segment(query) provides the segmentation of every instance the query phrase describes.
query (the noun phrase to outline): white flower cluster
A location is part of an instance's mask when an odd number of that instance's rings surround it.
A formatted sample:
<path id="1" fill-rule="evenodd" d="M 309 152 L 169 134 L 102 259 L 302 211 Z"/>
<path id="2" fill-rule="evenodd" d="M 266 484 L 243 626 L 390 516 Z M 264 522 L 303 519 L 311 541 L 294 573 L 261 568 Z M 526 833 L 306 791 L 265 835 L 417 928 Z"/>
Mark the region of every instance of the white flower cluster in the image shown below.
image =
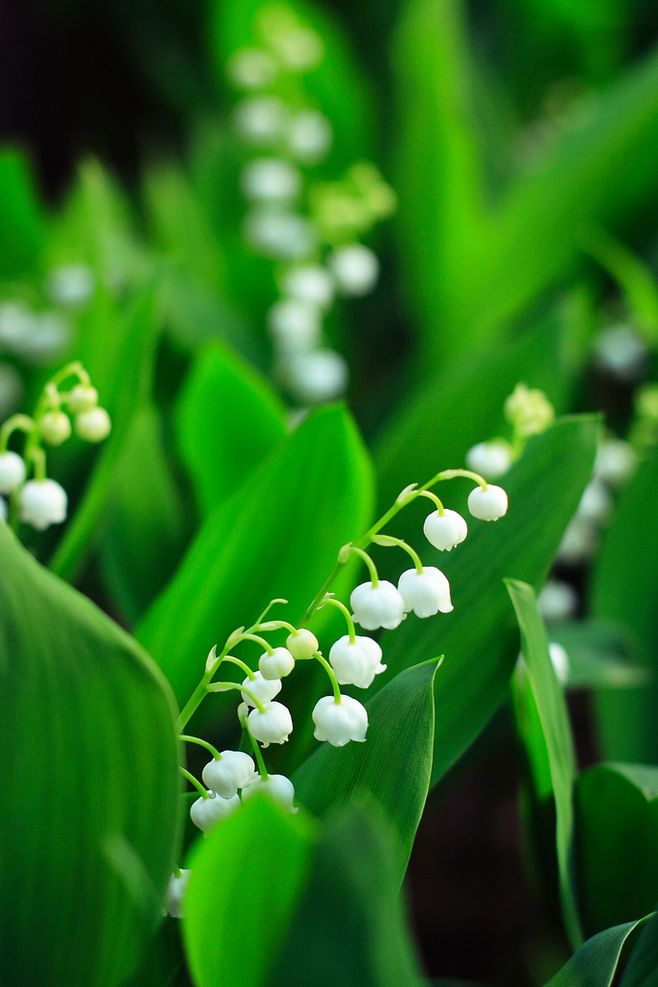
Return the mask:
<path id="1" fill-rule="evenodd" d="M 343 356 L 326 344 L 322 325 L 337 296 L 352 297 L 367 295 L 378 281 L 379 263 L 376 254 L 359 239 L 394 209 L 394 195 L 371 164 L 354 165 L 342 182 L 326 183 L 312 180 L 310 170 L 326 159 L 334 137 L 331 123 L 307 98 L 302 77 L 317 66 L 325 53 L 322 39 L 289 7 L 282 5 L 259 12 L 254 25 L 258 45 L 237 51 L 227 66 L 229 80 L 243 94 L 234 109 L 233 128 L 250 155 L 241 172 L 241 188 L 249 207 L 244 223 L 244 238 L 254 250 L 279 264 L 276 279 L 280 295 L 267 314 L 267 327 L 272 340 L 277 375 L 290 394 L 305 406 L 322 403 L 343 394 L 348 384 L 348 368 Z"/>
<path id="2" fill-rule="evenodd" d="M 98 395 L 81 366 L 77 363 L 68 365 L 60 371 L 46 384 L 33 416 L 17 415 L 10 417 L 0 429 L 0 520 L 7 521 L 10 514 L 7 498 L 22 522 L 42 531 L 54 524 L 62 523 L 66 519 L 68 502 L 66 491 L 57 481 L 47 477 L 44 445 L 58 446 L 70 438 L 73 429 L 82 440 L 92 443 L 102 442 L 112 430 L 110 418 L 106 410 L 98 405 Z M 22 432 L 26 438 L 22 456 L 8 448 L 12 434 Z M 72 376 L 78 381 L 67 390 L 62 390 L 59 385 Z M 29 479 L 30 469 L 35 474 Z"/>

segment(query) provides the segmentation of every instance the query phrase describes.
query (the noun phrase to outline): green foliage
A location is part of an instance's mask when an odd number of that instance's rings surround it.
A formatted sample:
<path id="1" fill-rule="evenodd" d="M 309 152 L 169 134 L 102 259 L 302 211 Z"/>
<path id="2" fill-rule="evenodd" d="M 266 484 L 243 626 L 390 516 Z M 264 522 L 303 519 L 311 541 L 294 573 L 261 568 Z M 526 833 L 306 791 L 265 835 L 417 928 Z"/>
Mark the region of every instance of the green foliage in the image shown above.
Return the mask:
<path id="1" fill-rule="evenodd" d="M 560 900 L 565 927 L 572 942 L 576 945 L 582 940 L 573 876 L 573 822 L 572 789 L 575 776 L 575 757 L 567 707 L 551 661 L 548 637 L 540 615 L 532 587 L 519 581 L 509 579 L 507 586 L 515 611 L 520 630 L 523 661 L 518 667 L 512 681 L 512 691 L 519 734 L 527 757 L 533 795 L 541 805 L 550 799 L 554 802 L 556 822 L 554 844 L 558 867 Z"/>
<path id="2" fill-rule="evenodd" d="M 641 919 L 604 930 L 582 944 L 562 969 L 547 983 L 544 987 L 612 987 L 619 969 L 619 964 L 624 949 L 645 920 Z M 626 985 L 625 977 L 622 983 Z"/>
<path id="3" fill-rule="evenodd" d="M 192 479 L 203 516 L 209 515 L 222 500 L 239 488 L 282 441 L 286 433 L 283 406 L 266 381 L 225 348 L 213 343 L 200 353 L 187 379 L 178 404 L 176 422 L 178 444 L 186 467 Z"/>
<path id="4" fill-rule="evenodd" d="M 579 889 L 584 924 L 592 933 L 610 925 L 639 918 L 653 908 L 658 896 L 658 768 L 640 765 L 608 763 L 595 766 L 582 774 L 578 779 L 575 791 L 578 855 Z"/>
<path id="5" fill-rule="evenodd" d="M 340 546 L 366 528 L 371 509 L 371 483 L 369 462 L 351 420 L 341 408 L 335 407 L 316 412 L 263 465 L 248 485 L 218 506 L 201 528 L 176 575 L 148 613 L 138 635 L 166 673 L 180 702 L 187 698 L 201 675 L 206 655 L 214 644 L 223 641 L 237 624 L 250 624 L 274 595 L 289 599 L 291 620 L 299 619 L 334 563 Z"/>
<path id="6" fill-rule="evenodd" d="M 26 158 L 17 150 L 10 147 L 3 147 L 0 151 L 0 211 L 3 217 L 0 235 L 0 280 L 10 280 L 38 273 L 42 249 L 46 233 L 46 219 L 38 198 L 34 178 Z"/>
<path id="7" fill-rule="evenodd" d="M 637 650 L 629 638 L 629 634 L 613 622 L 602 620 L 575 620 L 550 625 L 551 641 L 558 643 L 566 650 L 569 659 L 568 684 L 570 688 L 610 689 L 614 690 L 635 687 L 646 684 L 649 678 L 648 670 L 638 663 Z"/>
<path id="8" fill-rule="evenodd" d="M 434 707 L 433 684 L 437 663 L 430 661 L 407 669 L 394 677 L 381 691 L 366 703 L 369 720 L 368 740 L 363 745 L 350 744 L 346 749 L 337 749 L 325 744 L 318 748 L 293 776 L 299 801 L 321 818 L 353 800 L 354 796 L 364 792 L 369 795 L 370 818 L 384 820 L 397 840 L 390 850 L 390 872 L 400 884 L 406 868 L 429 788 L 434 740 Z"/>
<path id="9" fill-rule="evenodd" d="M 628 965 L 621 981 L 621 987 L 655 987 L 658 982 L 658 920 L 655 913 L 646 923 L 640 934 L 638 942 L 629 959 Z"/>
<path id="10" fill-rule="evenodd" d="M 0 882 L 3 968 L 11 984 L 65 983 L 75 987 L 111 987 L 124 981 L 159 918 L 162 896 L 175 850 L 178 787 L 172 705 L 163 680 L 144 652 L 89 602 L 33 561 L 5 528 L 0 528 L 0 598 L 3 602 L 0 629 L 0 668 L 3 682 L 2 771 Z"/>

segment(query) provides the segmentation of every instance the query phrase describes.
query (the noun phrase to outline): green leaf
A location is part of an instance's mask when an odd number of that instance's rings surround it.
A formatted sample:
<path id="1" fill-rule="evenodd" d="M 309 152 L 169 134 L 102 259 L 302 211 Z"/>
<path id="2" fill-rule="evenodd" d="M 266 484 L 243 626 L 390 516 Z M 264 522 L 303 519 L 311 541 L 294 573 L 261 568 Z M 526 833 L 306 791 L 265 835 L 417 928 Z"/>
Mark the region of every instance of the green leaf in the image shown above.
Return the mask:
<path id="1" fill-rule="evenodd" d="M 283 984 L 311 984 L 318 987 L 419 987 L 421 976 L 407 928 L 399 893 L 399 875 L 392 863 L 396 840 L 387 830 L 381 815 L 363 811 L 371 806 L 366 799 L 364 808 L 353 806 L 328 820 L 315 853 L 309 880 L 290 923 L 288 934 L 268 983 L 273 987 Z"/>
<path id="2" fill-rule="evenodd" d="M 658 555 L 658 527 L 655 522 L 655 493 L 658 483 L 658 456 L 653 452 L 648 460 L 641 464 L 633 480 L 620 497 L 616 509 L 614 523 L 608 531 L 594 565 L 591 586 L 591 610 L 596 617 L 613 621 L 627 632 L 636 649 L 638 661 L 651 674 L 652 684 L 641 689 L 602 693 L 596 697 L 597 718 L 603 755 L 609 760 L 658 762 L 658 735 L 655 728 L 655 711 L 658 698 L 658 623 L 655 616 L 658 593 L 655 577 L 655 559 Z"/>
<path id="3" fill-rule="evenodd" d="M 582 944 L 566 964 L 550 980 L 544 987 L 612 987 L 623 951 L 633 934 L 647 919 L 635 921 L 604 930 Z"/>
<path id="4" fill-rule="evenodd" d="M 206 656 L 215 642 L 222 642 L 236 626 L 251 624 L 271 598 L 282 597 L 290 601 L 287 618 L 298 621 L 334 564 L 340 546 L 364 531 L 371 513 L 372 484 L 368 459 L 352 421 L 341 407 L 328 407 L 312 415 L 235 495 L 219 505 L 200 530 L 172 581 L 147 614 L 138 634 L 166 673 L 180 702 L 186 701 L 201 675 Z"/>
<path id="5" fill-rule="evenodd" d="M 51 562 L 52 571 L 71 581 L 78 574 L 98 534 L 98 527 L 110 497 L 116 472 L 132 422 L 133 417 L 149 390 L 155 349 L 157 312 L 154 290 L 150 289 L 141 295 L 112 328 L 111 345 L 99 331 L 90 339 L 81 340 L 81 358 L 99 392 L 101 403 L 110 410 L 112 417 L 112 433 L 99 450 L 81 502 L 75 506 L 74 516 L 59 544 Z"/>
<path id="6" fill-rule="evenodd" d="M 215 343 L 205 348 L 199 356 L 185 383 L 177 408 L 176 433 L 183 460 L 193 481 L 199 503 L 204 514 L 210 514 L 222 499 L 237 490 L 263 461 L 285 438 L 286 432 L 283 406 L 264 379 L 227 349 Z"/>
<path id="7" fill-rule="evenodd" d="M 639 917 L 652 909 L 658 897 L 658 767 L 609 763 L 595 766 L 582 774 L 577 780 L 575 792 L 578 856 L 579 897 L 582 905 L 583 920 L 588 930 L 593 931 Z"/>
<path id="8" fill-rule="evenodd" d="M 566 650 L 569 659 L 568 688 L 617 689 L 636 687 L 645 684 L 649 677 L 648 670 L 638 663 L 636 650 L 624 629 L 609 621 L 588 619 L 550 624 L 549 628 L 551 641 L 558 643 Z"/>
<path id="9" fill-rule="evenodd" d="M 512 681 L 512 690 L 518 728 L 528 759 L 534 794 L 540 804 L 551 798 L 554 802 L 556 823 L 554 845 L 557 858 L 560 900 L 564 924 L 572 942 L 576 945 L 582 940 L 573 876 L 573 817 L 572 792 L 576 769 L 572 735 L 565 700 L 551 661 L 548 636 L 538 609 L 535 595 L 531 586 L 517 580 L 506 580 L 507 588 L 514 607 L 520 631 L 523 662 L 517 669 Z"/>
<path id="10" fill-rule="evenodd" d="M 186 510 L 175 484 L 163 441 L 160 418 L 155 406 L 146 404 L 134 417 L 118 463 L 100 545 L 100 558 L 103 575 L 113 601 L 131 626 L 136 623 L 173 573 L 182 553 L 186 527 Z M 145 495 L 144 476 L 148 477 L 148 491 Z"/>
<path id="11" fill-rule="evenodd" d="M 395 668 L 411 666 L 428 655 L 445 653 L 445 662 L 436 686 L 441 689 L 440 714 L 437 718 L 433 781 L 438 781 L 479 734 L 506 695 L 507 684 L 517 657 L 514 623 L 502 579 L 508 577 L 522 579 L 537 588 L 543 584 L 564 531 L 591 475 L 598 429 L 596 417 L 566 417 L 529 443 L 523 456 L 503 480 L 510 502 L 509 516 L 494 524 L 471 523 L 471 537 L 451 553 L 439 553 L 422 542 L 422 519 L 429 511 L 417 502 L 396 518 L 395 534 L 418 546 L 425 565 L 437 565 L 450 579 L 454 609 L 453 613 L 421 622 L 411 616 L 385 641 L 386 656 Z M 460 488 L 452 482 L 440 491 L 448 506 L 462 509 Z M 445 464 L 434 455 L 426 461 L 422 474 L 409 477 L 420 480 Z M 460 408 L 454 408 L 451 416 L 459 416 Z"/>
<path id="12" fill-rule="evenodd" d="M 397 675 L 378 693 L 366 703 L 369 720 L 368 738 L 365 744 L 352 744 L 338 750 L 325 743 L 313 753 L 293 776 L 299 801 L 321 818 L 352 801 L 355 795 L 365 792 L 371 797 L 370 816 L 385 820 L 398 840 L 391 861 L 391 869 L 400 884 L 404 875 L 429 789 L 434 737 L 434 709 L 433 686 L 437 665 L 435 661 L 428 661 L 408 669 Z"/>
<path id="13" fill-rule="evenodd" d="M 632 952 L 622 978 L 620 987 L 657 987 L 658 983 L 658 918 L 656 914 L 644 920 L 646 923 Z"/>
<path id="14" fill-rule="evenodd" d="M 72 987 L 112 987 L 125 981 L 159 918 L 161 903 L 175 850 L 178 792 L 176 740 L 173 727 L 173 707 L 163 677 L 137 645 L 88 601 L 36 563 L 5 528 L 0 529 L 0 675 L 2 679 L 3 713 L 0 723 L 2 751 L 0 821 L 3 843 L 0 855 L 0 906 L 3 914 L 2 949 L 4 970 L 19 975 L 21 984 L 66 984 Z"/>
<path id="15" fill-rule="evenodd" d="M 313 831 L 307 818 L 288 815 L 264 796 L 255 796 L 199 843 L 190 865 L 192 870 L 185 898 L 184 937 L 190 967 L 196 987 L 215 987 L 219 984 L 258 987 L 264 983 L 275 953 L 293 913 L 309 867 Z"/>
<path id="16" fill-rule="evenodd" d="M 2 219 L 0 230 L 0 269 L 3 279 L 9 280 L 38 273 L 46 234 L 45 215 L 38 199 L 35 180 L 25 156 L 15 148 L 5 147 L 0 150 L 0 212 Z"/>

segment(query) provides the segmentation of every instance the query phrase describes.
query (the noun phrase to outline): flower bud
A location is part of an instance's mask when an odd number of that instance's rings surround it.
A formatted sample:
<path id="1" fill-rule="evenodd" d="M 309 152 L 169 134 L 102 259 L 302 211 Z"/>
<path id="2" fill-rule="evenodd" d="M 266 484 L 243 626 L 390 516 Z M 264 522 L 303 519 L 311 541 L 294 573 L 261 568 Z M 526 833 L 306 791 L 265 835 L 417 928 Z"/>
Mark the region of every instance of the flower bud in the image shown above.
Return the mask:
<path id="1" fill-rule="evenodd" d="M 468 496 L 468 506 L 473 517 L 485 521 L 495 521 L 507 514 L 508 504 L 508 498 L 505 490 L 498 486 L 488 485 L 485 489 L 479 486 L 474 488 Z"/>
<path id="2" fill-rule="evenodd" d="M 331 276 L 328 270 L 321 265 L 305 264 L 298 267 L 294 267 L 288 270 L 283 279 L 283 289 L 285 293 L 294 298 L 312 305 L 327 308 L 333 300 L 334 288 Z"/>
<path id="3" fill-rule="evenodd" d="M 628 443 L 619 439 L 606 439 L 598 449 L 595 465 L 595 476 L 615 489 L 625 484 L 631 477 L 636 467 L 637 457 L 634 448 Z"/>
<path id="4" fill-rule="evenodd" d="M 372 683 L 376 675 L 385 671 L 387 666 L 381 663 L 382 655 L 382 650 L 378 643 L 368 637 L 356 636 L 354 641 L 350 641 L 349 635 L 345 635 L 337 640 L 332 646 L 329 653 L 328 659 L 334 670 L 339 684 L 344 685 L 354 685 L 360 688 L 368 688 Z"/>
<path id="5" fill-rule="evenodd" d="M 247 691 L 242 691 L 242 697 L 245 703 L 251 707 L 256 705 L 251 696 L 252 694 L 262 705 L 269 702 L 282 690 L 282 682 L 278 679 L 266 679 L 260 671 L 256 671 L 252 677 L 246 677 L 242 683 L 242 689 Z"/>
<path id="6" fill-rule="evenodd" d="M 482 475 L 487 479 L 495 479 L 504 475 L 509 469 L 512 462 L 512 450 L 508 443 L 497 440 L 478 443 L 469 450 L 466 455 L 466 461 L 469 469 Z"/>
<path id="7" fill-rule="evenodd" d="M 424 567 L 421 573 L 414 568 L 403 572 L 399 578 L 398 589 L 403 599 L 406 612 L 413 611 L 420 619 L 435 615 L 437 612 L 450 613 L 453 609 L 450 594 L 450 585 L 445 575 L 437 567 Z"/>
<path id="8" fill-rule="evenodd" d="M 19 503 L 21 520 L 38 530 L 44 530 L 52 524 L 62 523 L 66 519 L 67 507 L 67 495 L 64 489 L 56 481 L 49 479 L 43 480 L 34 480 L 27 482 L 20 492 Z"/>
<path id="9" fill-rule="evenodd" d="M 246 752 L 227 750 L 222 752 L 221 759 L 214 758 L 204 766 L 202 773 L 202 780 L 208 788 L 224 798 L 230 798 L 236 795 L 238 790 L 244 788 L 252 782 L 255 776 L 255 765 L 253 760 Z"/>
<path id="10" fill-rule="evenodd" d="M 303 660 L 312 658 L 319 648 L 319 643 L 315 635 L 308 629 L 301 628 L 289 635 L 286 641 L 286 647 L 292 655 L 295 660 Z"/>
<path id="11" fill-rule="evenodd" d="M 189 878 L 190 870 L 186 869 L 181 869 L 180 874 L 171 876 L 167 888 L 165 902 L 165 908 L 166 914 L 173 918 L 181 919 L 183 916 L 183 902 Z"/>
<path id="12" fill-rule="evenodd" d="M 461 515 L 450 509 L 445 509 L 442 515 L 437 510 L 426 517 L 423 531 L 431 545 L 441 551 L 449 551 L 464 541 L 467 536 L 468 530 L 466 521 Z"/>
<path id="13" fill-rule="evenodd" d="M 392 629 L 398 626 L 405 617 L 404 600 L 394 585 L 388 581 L 382 580 L 375 587 L 372 582 L 364 583 L 356 587 L 352 592 L 350 599 L 350 604 L 354 612 L 354 618 L 365 630 L 372 630 L 382 628 Z"/>
<path id="14" fill-rule="evenodd" d="M 577 608 L 578 600 L 577 593 L 571 585 L 563 581 L 555 580 L 549 580 L 543 587 L 538 596 L 538 604 L 541 615 L 547 622 L 565 620 L 574 615 Z"/>
<path id="15" fill-rule="evenodd" d="M 277 701 L 264 703 L 262 712 L 256 708 L 252 709 L 248 717 L 248 726 L 253 737 L 260 742 L 263 747 L 267 747 L 271 743 L 283 744 L 288 738 L 293 729 L 292 719 L 289 711 L 286 706 Z"/>
<path id="16" fill-rule="evenodd" d="M 241 177 L 242 190 L 248 199 L 263 202 L 286 202 L 294 199 L 298 196 L 301 186 L 301 181 L 299 173 L 293 165 L 282 159 L 262 157 L 252 161 L 244 167 Z"/>
<path id="17" fill-rule="evenodd" d="M 566 685 L 569 677 L 570 661 L 567 653 L 563 646 L 556 642 L 549 642 L 549 653 L 554 670 L 559 683 L 564 686 Z"/>
<path id="18" fill-rule="evenodd" d="M 205 833 L 212 829 L 220 820 L 228 816 L 240 806 L 240 798 L 236 795 L 230 798 L 224 798 L 210 790 L 206 798 L 200 797 L 190 806 L 190 816 L 193 823 Z"/>
<path id="19" fill-rule="evenodd" d="M 95 407 L 85 411 L 81 412 L 76 415 L 75 422 L 75 430 L 79 437 L 85 441 L 93 443 L 98 443 L 104 440 L 110 434 L 111 428 L 111 420 L 107 411 L 101 407 Z"/>
<path id="20" fill-rule="evenodd" d="M 320 699 L 314 708 L 312 718 L 315 724 L 314 736 L 319 741 L 327 741 L 335 747 L 343 747 L 350 741 L 365 742 L 368 725 L 368 718 L 366 709 L 358 700 L 342 695 L 340 702 L 336 702 L 334 696 L 327 696 Z"/>
<path id="21" fill-rule="evenodd" d="M 332 400 L 343 394 L 348 384 L 349 370 L 346 361 L 339 353 L 327 348 L 323 348 L 312 352 L 295 354 L 286 368 L 285 374 L 287 386 L 297 399 L 309 404 L 318 404 Z"/>
<path id="22" fill-rule="evenodd" d="M 307 165 L 312 165 L 321 161 L 330 149 L 332 141 L 332 129 L 330 123 L 324 115 L 314 110 L 302 110 L 293 116 L 288 127 L 287 140 L 289 151 L 297 160 Z"/>
<path id="23" fill-rule="evenodd" d="M 272 654 L 264 651 L 259 660 L 259 670 L 263 679 L 270 681 L 280 680 L 281 678 L 285 677 L 293 671 L 295 663 L 294 657 L 287 648 L 282 647 L 278 647 L 273 650 Z"/>
<path id="24" fill-rule="evenodd" d="M 0 494 L 9 494 L 19 487 L 25 481 L 26 473 L 26 468 L 24 460 L 16 453 L 12 451 L 7 451 L 0 454 Z"/>
<path id="25" fill-rule="evenodd" d="M 242 792 L 243 800 L 248 799 L 258 792 L 263 792 L 284 809 L 294 814 L 299 810 L 293 804 L 295 793 L 293 784 L 287 777 L 277 774 L 270 774 L 265 780 L 257 774 L 251 783 Z"/>
<path id="26" fill-rule="evenodd" d="M 312 349 L 321 339 L 321 315 L 317 306 L 297 298 L 285 298 L 276 302 L 270 309 L 267 316 L 268 329 L 272 337 L 281 349 L 290 352 Z"/>
<path id="27" fill-rule="evenodd" d="M 369 248 L 361 244 L 352 244 L 338 248 L 330 255 L 328 262 L 334 277 L 338 291 L 341 295 L 350 297 L 363 296 L 367 294 L 375 287 L 379 274 L 379 262 L 375 253 Z"/>
<path id="28" fill-rule="evenodd" d="M 86 384 L 78 384 L 70 391 L 66 397 L 68 406 L 71 412 L 75 414 L 95 408 L 98 402 L 98 392 L 93 386 Z"/>
<path id="29" fill-rule="evenodd" d="M 51 411 L 46 413 L 40 418 L 39 426 L 41 434 L 45 442 L 53 446 L 59 446 L 69 438 L 71 434 L 71 424 L 68 415 L 61 411 Z"/>

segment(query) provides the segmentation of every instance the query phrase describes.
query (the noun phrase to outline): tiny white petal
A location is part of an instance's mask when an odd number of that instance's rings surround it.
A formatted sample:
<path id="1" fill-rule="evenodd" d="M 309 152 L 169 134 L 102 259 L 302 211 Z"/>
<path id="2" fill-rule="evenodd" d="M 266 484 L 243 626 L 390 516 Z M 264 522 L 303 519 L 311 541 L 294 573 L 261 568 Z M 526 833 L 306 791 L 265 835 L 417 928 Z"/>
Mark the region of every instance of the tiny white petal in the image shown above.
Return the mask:
<path id="1" fill-rule="evenodd" d="M 168 885 L 166 893 L 165 908 L 166 914 L 173 918 L 181 919 L 183 916 L 183 906 L 184 898 L 190 873 L 189 869 L 181 869 L 180 874 L 171 876 Z"/>
<path id="2" fill-rule="evenodd" d="M 570 665 L 568 654 L 562 645 L 556 642 L 550 642 L 549 647 L 549 653 L 557 678 L 561 685 L 565 685 L 568 682 Z"/>

